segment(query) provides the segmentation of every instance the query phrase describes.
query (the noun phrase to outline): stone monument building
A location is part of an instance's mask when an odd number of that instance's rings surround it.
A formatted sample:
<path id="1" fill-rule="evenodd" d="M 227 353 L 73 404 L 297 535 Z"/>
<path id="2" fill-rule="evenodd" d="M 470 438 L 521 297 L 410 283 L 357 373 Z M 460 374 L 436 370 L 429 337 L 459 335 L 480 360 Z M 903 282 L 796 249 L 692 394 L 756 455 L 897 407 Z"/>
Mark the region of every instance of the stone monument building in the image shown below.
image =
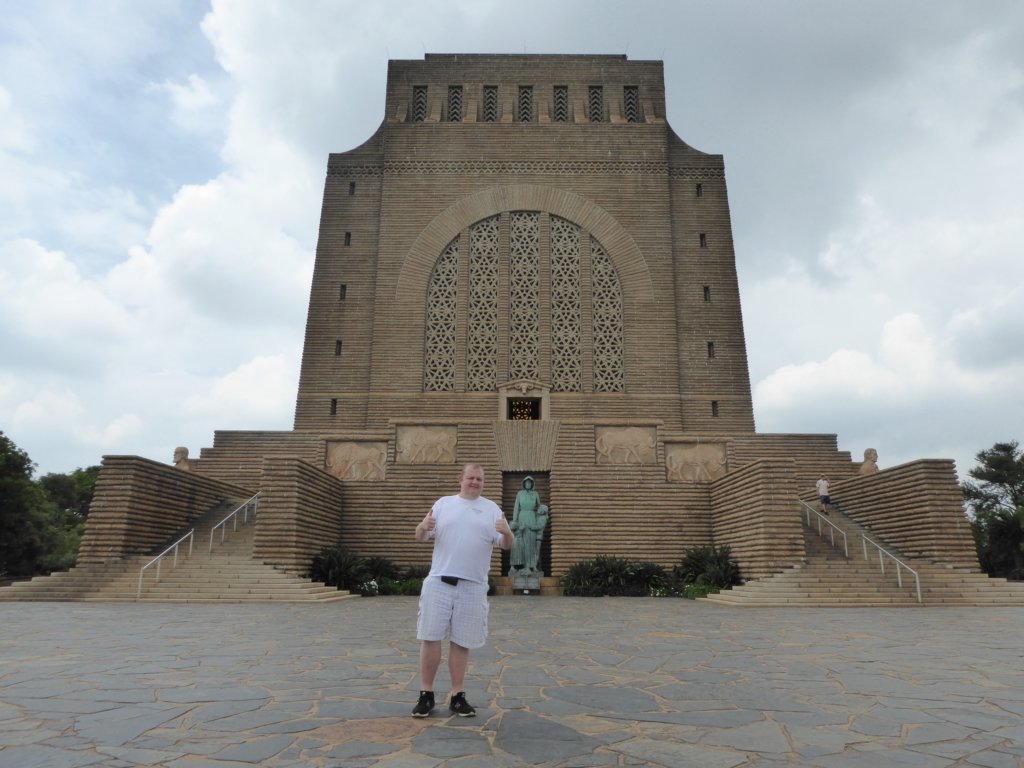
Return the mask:
<path id="1" fill-rule="evenodd" d="M 893 479 L 884 471 L 864 476 L 833 435 L 765 435 L 755 429 L 723 157 L 691 147 L 667 124 L 662 62 L 589 55 L 428 55 L 422 60 L 390 61 L 383 123 L 363 145 L 329 156 L 293 426 L 290 432 L 217 432 L 186 475 L 262 494 L 253 556 L 301 573 L 321 547 L 340 542 L 364 556 L 380 555 L 404 564 L 425 563 L 430 552 L 414 543 L 412 530 L 437 496 L 456 491 L 461 463 L 478 460 L 487 472 L 486 492 L 508 512 L 527 475 L 550 510 L 542 565 L 549 576 L 582 559 L 605 553 L 672 566 L 690 546 L 730 544 L 748 579 L 775 573 L 804 556 L 797 499 L 813 493 L 813 480 L 826 471 L 839 494 L 843 481 L 938 488 L 946 501 L 959 495 L 951 462 L 925 462 Z M 123 521 L 105 532 L 100 520 L 130 514 L 102 500 L 81 555 L 87 559 L 151 546 Z M 98 492 L 112 489 L 118 457 L 107 457 Z M 972 559 L 960 543 L 939 546 L 929 539 L 917 551 L 955 549 L 954 559 Z M 503 567 L 496 553 L 492 573 Z"/>

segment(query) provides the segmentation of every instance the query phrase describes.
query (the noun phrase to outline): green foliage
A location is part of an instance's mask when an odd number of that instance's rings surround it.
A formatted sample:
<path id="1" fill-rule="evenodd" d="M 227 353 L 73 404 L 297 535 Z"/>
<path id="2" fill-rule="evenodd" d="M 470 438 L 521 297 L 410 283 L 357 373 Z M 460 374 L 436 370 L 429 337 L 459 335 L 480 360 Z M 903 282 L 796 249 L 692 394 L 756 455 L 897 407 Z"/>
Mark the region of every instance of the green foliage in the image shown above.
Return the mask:
<path id="1" fill-rule="evenodd" d="M 717 548 L 713 546 L 693 548 L 686 551 L 681 562 L 673 568 L 672 576 L 675 583 L 681 585 L 706 585 L 716 590 L 730 587 L 742 583 L 739 565 L 732 557 L 730 547 L 724 546 Z"/>
<path id="2" fill-rule="evenodd" d="M 341 546 L 322 549 L 313 559 L 309 574 L 310 578 L 341 590 L 345 590 L 365 596 L 388 595 L 419 595 L 423 578 L 429 571 L 429 567 L 413 566 L 403 569 L 385 557 L 373 556 L 365 558 Z"/>
<path id="3" fill-rule="evenodd" d="M 81 532 L 77 524 L 68 525 L 59 509 L 48 497 L 44 488 L 32 478 L 35 466 L 27 455 L 0 431 L 0 579 L 23 579 L 73 565 Z"/>
<path id="4" fill-rule="evenodd" d="M 592 560 L 581 561 L 572 565 L 561 578 L 560 583 L 564 594 L 571 596 L 647 596 L 663 592 L 669 585 L 669 579 L 664 569 L 657 564 L 648 562 L 638 563 L 627 559 L 605 555 L 600 555 Z"/>
<path id="5" fill-rule="evenodd" d="M 979 465 L 968 472 L 975 482 L 965 481 L 961 487 L 971 520 L 971 526 L 981 567 L 989 575 L 1019 580 L 1024 579 L 1024 455 L 1016 441 L 995 443 L 992 448 L 980 451 L 976 456 Z"/>
<path id="6" fill-rule="evenodd" d="M 647 562 L 635 562 L 627 559 L 605 555 L 573 564 L 561 578 L 560 583 L 564 594 L 570 596 L 674 596 L 692 598 L 701 597 L 724 588 L 741 583 L 739 566 L 731 556 L 729 548 L 704 547 L 687 551 L 681 563 L 675 566 L 670 574 L 658 564 Z"/>
<path id="7" fill-rule="evenodd" d="M 57 473 L 49 473 L 41 477 L 38 482 L 46 491 L 49 497 L 56 505 L 63 512 L 72 514 L 81 520 L 86 519 L 93 495 L 96 482 L 100 469 L 99 465 L 83 469 L 79 468 L 69 474 Z"/>

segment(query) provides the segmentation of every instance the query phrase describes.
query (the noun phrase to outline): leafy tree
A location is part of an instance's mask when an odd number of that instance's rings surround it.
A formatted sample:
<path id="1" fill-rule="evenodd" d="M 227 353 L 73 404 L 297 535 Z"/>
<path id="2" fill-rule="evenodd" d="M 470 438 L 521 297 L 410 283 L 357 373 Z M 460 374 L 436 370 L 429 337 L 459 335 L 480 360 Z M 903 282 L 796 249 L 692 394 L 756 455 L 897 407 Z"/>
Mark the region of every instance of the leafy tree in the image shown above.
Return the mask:
<path id="1" fill-rule="evenodd" d="M 981 566 L 990 575 L 1024 580 L 1024 454 L 1016 441 L 994 444 L 992 448 L 980 451 L 976 456 L 978 466 L 969 471 L 969 476 L 976 482 L 966 481 L 961 486 L 971 519 L 971 524 Z"/>
<path id="2" fill-rule="evenodd" d="M 26 578 L 40 572 L 39 564 L 53 548 L 56 542 L 51 523 L 56 510 L 43 488 L 32 480 L 35 467 L 28 456 L 0 431 L 0 579 Z"/>
<path id="3" fill-rule="evenodd" d="M 26 454 L 0 431 L 0 580 L 27 578 L 57 570 L 65 570 L 74 565 L 84 528 L 84 522 L 99 470 L 98 466 L 75 470 L 69 474 L 49 474 L 37 481 L 33 480 L 35 465 Z"/>
<path id="4" fill-rule="evenodd" d="M 69 474 L 57 473 L 49 473 L 39 478 L 39 483 L 43 486 L 51 500 L 63 511 L 73 514 L 82 520 L 86 519 L 97 479 L 100 470 L 100 466 L 91 466 L 85 469 L 79 468 Z"/>

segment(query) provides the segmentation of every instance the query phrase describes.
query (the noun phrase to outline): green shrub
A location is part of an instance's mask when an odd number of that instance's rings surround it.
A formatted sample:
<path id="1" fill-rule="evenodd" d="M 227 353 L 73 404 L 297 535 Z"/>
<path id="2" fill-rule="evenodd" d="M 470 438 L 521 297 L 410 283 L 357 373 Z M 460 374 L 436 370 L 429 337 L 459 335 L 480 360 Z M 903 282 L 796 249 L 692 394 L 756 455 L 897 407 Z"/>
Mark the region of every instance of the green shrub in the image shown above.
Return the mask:
<path id="1" fill-rule="evenodd" d="M 366 567 L 365 559 L 345 548 L 336 546 L 322 549 L 313 559 L 309 575 L 312 580 L 322 582 L 329 586 L 333 586 L 340 590 L 359 591 L 360 586 L 372 578 Z"/>
<path id="2" fill-rule="evenodd" d="M 562 577 L 560 583 L 564 594 L 571 596 L 647 596 L 661 593 L 669 586 L 669 579 L 664 569 L 657 564 L 648 562 L 639 563 L 615 556 L 601 555 L 591 560 L 581 561 L 572 565 Z"/>
<path id="3" fill-rule="evenodd" d="M 676 589 L 680 590 L 687 585 L 705 585 L 716 590 L 731 587 L 742 583 L 739 565 L 732 557 L 730 547 L 726 546 L 719 547 L 707 546 L 687 550 L 680 564 L 676 565 L 672 571 L 672 579 Z"/>
<path id="4" fill-rule="evenodd" d="M 343 547 L 337 546 L 322 549 L 313 559 L 309 574 L 310 578 L 341 590 L 345 590 L 365 596 L 388 595 L 419 595 L 423 578 L 429 573 L 429 566 L 412 566 L 401 568 L 386 557 L 374 556 L 365 558 Z"/>

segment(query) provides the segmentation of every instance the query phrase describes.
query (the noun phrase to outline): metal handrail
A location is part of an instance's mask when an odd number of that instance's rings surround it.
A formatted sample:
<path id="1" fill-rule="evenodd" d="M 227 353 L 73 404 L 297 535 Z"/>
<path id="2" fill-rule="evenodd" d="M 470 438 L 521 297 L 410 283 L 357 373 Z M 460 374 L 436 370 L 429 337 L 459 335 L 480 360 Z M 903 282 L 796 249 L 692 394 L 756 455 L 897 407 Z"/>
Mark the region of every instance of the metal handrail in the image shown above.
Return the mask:
<path id="1" fill-rule="evenodd" d="M 179 545 L 187 539 L 189 540 L 189 555 L 192 554 L 194 539 L 194 529 L 191 529 L 183 536 L 168 547 L 140 569 L 136 599 L 140 599 L 143 583 L 144 573 L 146 569 L 155 564 L 156 564 L 156 581 L 160 580 L 161 563 L 164 556 L 173 550 L 174 554 L 173 565 L 177 566 L 178 551 Z"/>
<path id="2" fill-rule="evenodd" d="M 807 527 L 811 527 L 810 515 L 813 513 L 817 516 L 818 524 L 818 533 L 819 537 L 824 538 L 822 531 L 822 523 L 825 523 L 829 528 L 831 544 L 834 548 L 836 547 L 835 538 L 837 531 L 842 538 L 844 557 L 849 560 L 848 540 L 846 532 L 841 528 L 828 519 L 820 512 L 814 509 L 808 504 L 800 499 L 800 503 L 804 508 Z"/>
<path id="3" fill-rule="evenodd" d="M 916 570 L 904 563 L 878 544 L 862 534 L 864 558 L 868 559 L 868 554 L 867 543 L 875 547 L 879 554 L 879 563 L 882 574 L 885 574 L 885 557 L 892 559 L 896 564 L 896 570 L 898 586 L 902 587 L 901 567 L 905 569 L 914 576 L 917 601 L 921 603 L 922 599 L 919 576 Z"/>
<path id="4" fill-rule="evenodd" d="M 260 494 L 258 491 L 256 494 L 245 501 L 218 523 L 212 527 L 210 533 L 209 552 L 212 552 L 214 541 L 214 534 L 219 527 L 221 531 L 221 543 L 223 543 L 226 530 L 226 525 L 229 520 L 233 522 L 232 530 L 237 532 L 238 524 L 238 514 L 241 510 L 243 514 L 243 525 L 248 522 L 249 510 L 251 506 L 254 518 L 258 510 L 258 503 Z"/>

